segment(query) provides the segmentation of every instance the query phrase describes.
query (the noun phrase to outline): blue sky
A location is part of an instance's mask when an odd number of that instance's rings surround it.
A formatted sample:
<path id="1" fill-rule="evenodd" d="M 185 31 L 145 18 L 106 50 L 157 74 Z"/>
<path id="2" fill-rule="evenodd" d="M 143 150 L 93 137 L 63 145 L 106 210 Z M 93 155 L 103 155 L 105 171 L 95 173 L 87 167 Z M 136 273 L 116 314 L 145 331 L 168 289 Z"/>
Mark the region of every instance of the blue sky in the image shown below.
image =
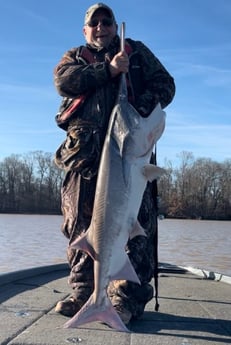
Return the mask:
<path id="1" fill-rule="evenodd" d="M 118 24 L 125 20 L 126 26 L 126 36 L 143 41 L 161 61 L 174 77 L 177 89 L 175 99 L 166 109 L 167 116 L 166 129 L 158 144 L 158 162 L 163 165 L 166 159 L 177 165 L 180 152 L 187 151 L 192 152 L 195 158 L 204 157 L 221 162 L 231 157 L 231 122 L 230 118 L 231 108 L 231 0 L 143 0 L 142 2 L 113 0 L 105 2 L 113 8 Z M 61 99 L 57 94 L 53 84 L 53 69 L 65 51 L 74 46 L 85 44 L 82 33 L 83 19 L 86 9 L 95 2 L 86 0 L 53 1 L 41 0 L 8 0 L 0 2 L 0 96 L 0 161 L 12 154 L 25 154 L 32 151 L 54 152 L 65 138 L 65 132 L 57 127 L 54 119 Z"/>

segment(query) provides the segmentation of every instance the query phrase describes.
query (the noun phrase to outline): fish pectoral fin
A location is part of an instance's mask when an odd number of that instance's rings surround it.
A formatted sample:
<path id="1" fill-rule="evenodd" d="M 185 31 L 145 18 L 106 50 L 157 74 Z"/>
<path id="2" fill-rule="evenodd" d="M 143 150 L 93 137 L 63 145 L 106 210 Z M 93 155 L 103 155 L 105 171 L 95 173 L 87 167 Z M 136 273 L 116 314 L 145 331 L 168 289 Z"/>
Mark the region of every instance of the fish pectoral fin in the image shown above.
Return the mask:
<path id="1" fill-rule="evenodd" d="M 156 179 L 160 178 L 165 172 L 165 169 L 164 169 L 152 164 L 147 164 L 142 168 L 142 172 L 145 177 L 146 177 L 147 181 L 151 182 Z"/>
<path id="2" fill-rule="evenodd" d="M 70 246 L 70 247 L 75 248 L 81 250 L 85 252 L 92 257 L 93 260 L 98 260 L 98 256 L 93 247 L 89 239 L 89 233 L 90 229 L 83 235 L 78 237 Z"/>
<path id="3" fill-rule="evenodd" d="M 140 224 L 138 220 L 135 223 L 134 227 L 133 227 L 131 232 L 129 238 L 132 239 L 137 236 L 145 236 L 145 237 L 147 236 L 144 229 L 143 228 Z"/>
<path id="4" fill-rule="evenodd" d="M 139 279 L 136 273 L 134 268 L 131 263 L 125 251 L 124 252 L 125 258 L 123 267 L 117 272 L 113 274 L 110 280 L 126 280 L 131 281 L 140 285 L 141 284 Z"/>
<path id="5" fill-rule="evenodd" d="M 91 295 L 89 299 L 77 314 L 76 314 L 68 321 L 64 324 L 64 328 L 76 328 L 84 324 L 97 321 L 103 322 L 112 328 L 118 331 L 126 332 L 130 332 L 122 321 L 117 313 L 113 307 L 111 302 L 107 296 L 105 295 L 104 299 L 102 300 L 100 304 L 94 303 L 93 295 Z"/>

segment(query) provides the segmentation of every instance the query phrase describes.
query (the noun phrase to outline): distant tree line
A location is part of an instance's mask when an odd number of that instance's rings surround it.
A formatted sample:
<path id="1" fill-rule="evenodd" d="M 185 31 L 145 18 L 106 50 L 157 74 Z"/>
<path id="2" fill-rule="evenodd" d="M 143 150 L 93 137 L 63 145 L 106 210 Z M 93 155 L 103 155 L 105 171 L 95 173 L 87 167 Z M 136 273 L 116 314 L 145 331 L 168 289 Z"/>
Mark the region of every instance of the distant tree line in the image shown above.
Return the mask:
<path id="1" fill-rule="evenodd" d="M 165 168 L 166 172 L 158 182 L 159 213 L 166 217 L 181 218 L 210 219 L 231 219 L 231 160 L 227 160 L 222 163 L 219 163 L 206 158 L 202 158 L 194 159 L 192 152 L 182 152 L 180 155 L 180 165 L 175 169 L 170 161 L 165 161 Z M 12 155 L 4 159 L 0 164 L 0 213 L 25 213 L 48 214 L 60 214 L 61 208 L 60 192 L 64 174 L 54 163 L 53 158 L 53 154 L 37 151 L 22 155 Z"/>
<path id="2" fill-rule="evenodd" d="M 221 163 L 216 162 L 208 158 L 202 158 L 194 159 L 192 152 L 182 152 L 180 155 L 181 163 L 179 167 L 173 168 L 170 161 L 165 164 L 166 173 L 161 178 L 158 183 L 159 199 L 159 213 L 169 217 L 180 218 L 231 220 L 231 159 L 228 159 Z"/>
<path id="3" fill-rule="evenodd" d="M 63 175 L 62 171 L 56 167 L 53 161 L 53 155 L 50 153 L 45 153 L 40 151 L 36 151 L 25 155 L 12 155 L 4 159 L 0 164 L 0 213 L 26 213 L 49 214 L 60 214 L 60 192 Z"/>

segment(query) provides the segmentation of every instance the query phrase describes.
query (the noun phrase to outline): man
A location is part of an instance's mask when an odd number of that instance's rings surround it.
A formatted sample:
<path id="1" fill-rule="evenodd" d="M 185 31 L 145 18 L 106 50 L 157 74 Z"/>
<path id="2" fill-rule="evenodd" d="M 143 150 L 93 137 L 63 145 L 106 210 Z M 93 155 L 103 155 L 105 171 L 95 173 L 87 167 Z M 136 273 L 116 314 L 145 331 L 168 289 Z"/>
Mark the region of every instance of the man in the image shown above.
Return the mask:
<path id="1" fill-rule="evenodd" d="M 65 53 L 55 70 L 54 75 L 55 85 L 59 94 L 64 97 L 64 104 L 56 119 L 59 126 L 67 131 L 67 138 L 56 152 L 56 162 L 58 166 L 67 170 L 62 189 L 62 208 L 64 220 L 62 229 L 70 244 L 82 233 L 87 230 L 91 220 L 99 161 L 110 115 L 117 97 L 121 73 L 126 73 L 129 100 L 141 115 L 147 118 L 159 101 L 163 109 L 173 100 L 175 89 L 174 80 L 159 61 L 143 43 L 129 39 L 126 40 L 126 48 L 124 52 L 120 52 L 120 40 L 117 34 L 118 27 L 112 9 L 102 3 L 98 3 L 91 6 L 86 12 L 83 30 L 86 41 L 86 46 L 72 49 Z M 141 285 L 126 281 L 112 281 L 108 288 L 108 294 L 115 309 L 126 325 L 132 318 L 137 318 L 142 315 L 146 304 L 153 296 L 153 287 L 148 283 L 152 280 L 155 262 L 154 257 L 154 240 L 157 226 L 156 222 L 157 210 L 154 184 L 148 182 L 138 217 L 141 224 L 145 229 L 147 237 L 138 236 L 128 241 L 126 250 L 140 280 Z M 92 260 L 85 252 L 68 247 L 67 255 L 71 270 L 69 282 L 73 290 L 72 296 L 66 300 L 58 302 L 55 310 L 67 316 L 73 316 L 83 305 L 92 293 L 94 281 Z"/>

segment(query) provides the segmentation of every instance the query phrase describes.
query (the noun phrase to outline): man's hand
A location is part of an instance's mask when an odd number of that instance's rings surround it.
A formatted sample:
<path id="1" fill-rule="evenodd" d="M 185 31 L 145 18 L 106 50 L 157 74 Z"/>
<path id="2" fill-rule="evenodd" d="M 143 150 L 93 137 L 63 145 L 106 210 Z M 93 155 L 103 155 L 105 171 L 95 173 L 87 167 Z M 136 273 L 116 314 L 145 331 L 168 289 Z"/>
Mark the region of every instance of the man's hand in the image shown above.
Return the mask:
<path id="1" fill-rule="evenodd" d="M 127 53 L 121 51 L 115 55 L 109 65 L 109 69 L 112 77 L 116 77 L 119 73 L 126 73 L 128 72 L 129 64 L 129 59 Z"/>

